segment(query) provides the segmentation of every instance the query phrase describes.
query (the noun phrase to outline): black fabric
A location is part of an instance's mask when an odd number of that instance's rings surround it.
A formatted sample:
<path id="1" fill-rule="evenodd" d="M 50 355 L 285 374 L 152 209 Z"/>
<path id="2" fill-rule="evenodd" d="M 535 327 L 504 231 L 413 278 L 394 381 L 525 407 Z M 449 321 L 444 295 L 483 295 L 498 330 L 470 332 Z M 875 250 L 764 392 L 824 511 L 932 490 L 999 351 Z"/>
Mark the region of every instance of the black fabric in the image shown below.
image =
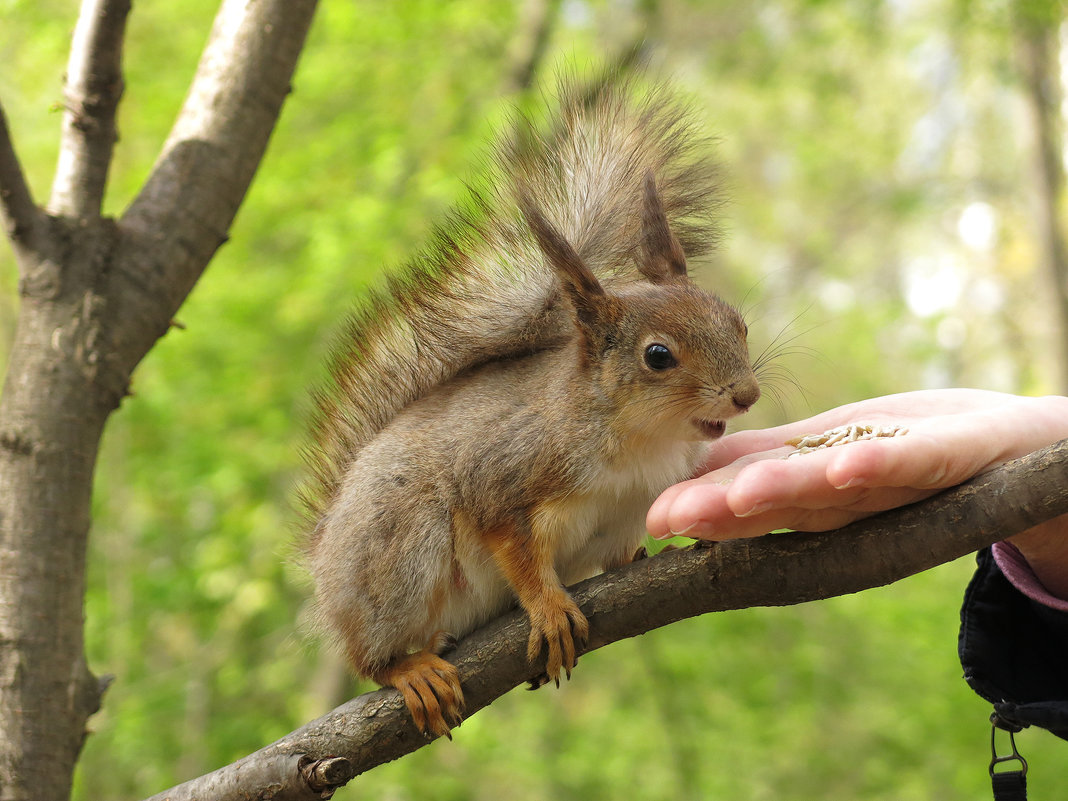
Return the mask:
<path id="1" fill-rule="evenodd" d="M 992 788 L 995 801 L 1026 801 L 1026 777 L 1019 773 L 997 774 L 992 777 Z"/>
<path id="2" fill-rule="evenodd" d="M 989 548 L 977 554 L 978 568 L 967 590 L 961 614 L 959 653 L 966 681 L 981 696 L 993 704 L 998 716 L 1005 722 L 1021 727 L 1036 725 L 1068 740 L 1068 612 L 1051 609 L 1024 596 L 999 571 Z"/>

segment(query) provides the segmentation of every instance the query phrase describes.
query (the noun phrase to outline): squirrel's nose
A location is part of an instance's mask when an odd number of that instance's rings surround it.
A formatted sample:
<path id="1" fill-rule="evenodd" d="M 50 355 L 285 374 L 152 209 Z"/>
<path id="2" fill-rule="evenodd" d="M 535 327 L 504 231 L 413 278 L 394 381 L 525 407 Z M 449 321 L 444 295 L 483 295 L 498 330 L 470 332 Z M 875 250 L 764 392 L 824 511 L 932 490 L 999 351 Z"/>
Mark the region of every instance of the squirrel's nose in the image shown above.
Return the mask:
<path id="1" fill-rule="evenodd" d="M 755 377 L 750 377 L 742 381 L 736 382 L 730 385 L 730 391 L 732 400 L 738 412 L 743 413 L 756 403 L 760 396 L 760 389 Z"/>

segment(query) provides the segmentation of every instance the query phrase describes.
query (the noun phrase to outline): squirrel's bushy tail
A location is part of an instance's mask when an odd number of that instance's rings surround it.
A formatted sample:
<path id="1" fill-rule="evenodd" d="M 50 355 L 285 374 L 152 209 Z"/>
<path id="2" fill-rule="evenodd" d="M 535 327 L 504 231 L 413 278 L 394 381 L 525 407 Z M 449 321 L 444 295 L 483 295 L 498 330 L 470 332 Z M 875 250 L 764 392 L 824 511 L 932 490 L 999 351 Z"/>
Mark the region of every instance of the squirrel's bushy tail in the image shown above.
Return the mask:
<path id="1" fill-rule="evenodd" d="M 509 135 L 494 149 L 489 172 L 480 189 L 472 189 L 470 207 L 452 213 L 427 250 L 393 275 L 352 313 L 333 354 L 327 384 L 315 393 L 311 443 L 305 454 L 312 473 L 302 492 L 310 529 L 307 546 L 315 545 L 315 526 L 330 503 L 347 468 L 361 448 L 409 404 L 466 369 L 485 362 L 546 347 L 569 335 L 566 319 L 557 313 L 559 302 L 555 281 L 520 215 L 516 198 L 530 198 L 607 286 L 640 278 L 632 266 L 640 248 L 643 179 L 652 170 L 669 222 L 690 259 L 709 251 L 717 234 L 712 216 L 718 201 L 716 172 L 708 154 L 708 140 L 695 127 L 685 106 L 661 86 L 646 87 L 614 75 L 591 85 L 572 80 L 560 84 L 557 105 L 543 126 L 520 116 Z"/>

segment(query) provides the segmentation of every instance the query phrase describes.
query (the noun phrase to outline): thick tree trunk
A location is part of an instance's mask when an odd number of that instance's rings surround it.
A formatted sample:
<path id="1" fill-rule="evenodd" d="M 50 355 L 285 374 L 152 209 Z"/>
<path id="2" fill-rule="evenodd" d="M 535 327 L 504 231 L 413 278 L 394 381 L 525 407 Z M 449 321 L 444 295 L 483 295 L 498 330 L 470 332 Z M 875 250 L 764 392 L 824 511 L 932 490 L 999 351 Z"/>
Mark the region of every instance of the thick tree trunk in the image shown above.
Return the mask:
<path id="1" fill-rule="evenodd" d="M 146 185 L 119 222 L 99 217 L 115 136 L 114 115 L 122 91 L 121 47 L 129 0 L 84 0 L 68 63 L 62 145 L 49 207 L 42 211 L 33 203 L 0 110 L 0 218 L 15 250 L 20 270 L 20 313 L 0 405 L 0 800 L 66 799 L 89 716 L 99 707 L 103 685 L 88 671 L 83 648 L 83 606 L 92 475 L 103 425 L 126 393 L 132 371 L 160 336 L 222 242 L 259 164 L 283 102 L 315 8 L 315 0 L 224 0 L 185 105 Z"/>
<path id="2" fill-rule="evenodd" d="M 99 707 L 101 688 L 87 669 L 83 652 L 82 625 L 91 478 L 103 423 L 122 395 L 124 383 L 97 355 L 103 314 L 108 310 L 93 283 L 113 244 L 113 231 L 106 225 L 74 237 L 61 221 L 51 219 L 47 240 L 57 247 L 29 269 L 22 285 L 22 303 L 8 375 L 0 403 L 0 732 L 0 799 L 66 798 L 88 716 Z M 79 248 L 63 247 L 77 240 Z"/>

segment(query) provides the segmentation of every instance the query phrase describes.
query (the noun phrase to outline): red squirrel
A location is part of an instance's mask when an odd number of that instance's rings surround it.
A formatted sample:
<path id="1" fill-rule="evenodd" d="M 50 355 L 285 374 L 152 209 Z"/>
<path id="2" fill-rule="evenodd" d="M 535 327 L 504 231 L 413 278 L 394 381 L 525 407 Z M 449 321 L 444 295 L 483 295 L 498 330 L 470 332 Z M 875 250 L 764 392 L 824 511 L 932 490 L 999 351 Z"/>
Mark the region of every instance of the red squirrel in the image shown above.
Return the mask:
<path id="1" fill-rule="evenodd" d="M 306 496 L 312 526 L 305 545 L 321 619 L 335 633 L 355 673 L 400 690 L 418 728 L 440 736 L 462 720 L 463 696 L 455 667 L 439 655 L 446 641 L 474 630 L 518 601 L 532 623 L 527 654 L 533 666 L 545 654 L 541 682 L 569 675 L 588 632 L 588 622 L 565 588 L 576 581 L 629 562 L 643 540 L 645 511 L 660 490 L 691 475 L 728 420 L 750 408 L 761 394 L 748 356 L 746 326 L 737 310 L 689 280 L 686 258 L 708 251 L 714 238 L 715 174 L 686 111 L 661 87 L 640 95 L 630 82 L 616 78 L 591 89 L 564 87 L 559 110 L 543 130 L 522 121 L 496 152 L 497 175 L 466 213 L 456 214 L 430 254 L 414 261 L 353 314 L 335 356 L 329 385 L 318 393 L 314 446 L 308 450 L 314 477 Z"/>

